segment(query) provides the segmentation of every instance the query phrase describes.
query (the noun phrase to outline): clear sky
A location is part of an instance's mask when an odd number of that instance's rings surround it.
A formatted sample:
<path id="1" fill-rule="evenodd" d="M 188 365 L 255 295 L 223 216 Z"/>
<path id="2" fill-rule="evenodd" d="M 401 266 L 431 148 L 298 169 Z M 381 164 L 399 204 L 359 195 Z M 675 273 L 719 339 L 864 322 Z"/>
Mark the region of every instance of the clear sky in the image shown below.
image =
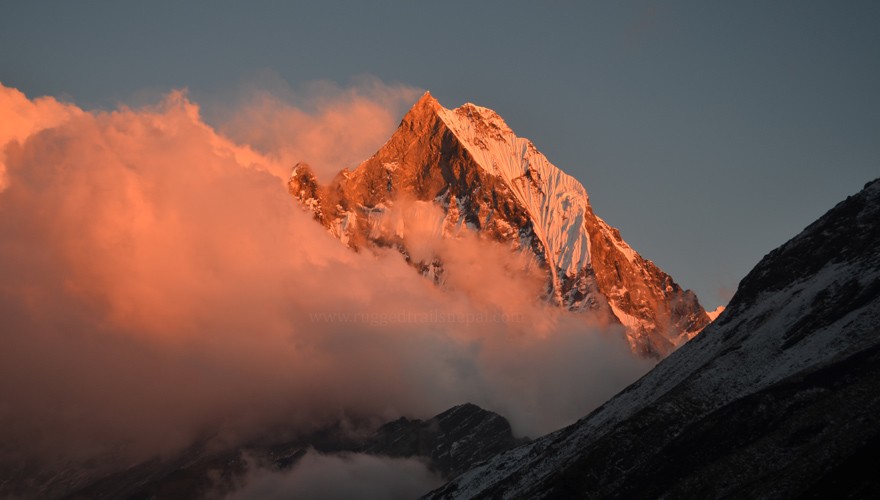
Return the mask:
<path id="1" fill-rule="evenodd" d="M 312 2 L 149 2 L 4 2 L 0 9 L 0 82 L 33 96 L 58 95 L 85 107 L 106 107 L 177 88 L 189 88 L 194 101 L 217 99 L 258 74 L 275 74 L 294 88 L 323 78 L 345 86 L 368 74 L 386 83 L 429 89 L 446 108 L 472 102 L 495 109 L 519 135 L 530 138 L 552 162 L 584 182 L 597 214 L 618 228 L 636 250 L 659 265 L 684 286 L 695 289 L 708 309 L 727 301 L 739 280 L 760 258 L 880 172 L 880 2 L 490 2 Z"/>

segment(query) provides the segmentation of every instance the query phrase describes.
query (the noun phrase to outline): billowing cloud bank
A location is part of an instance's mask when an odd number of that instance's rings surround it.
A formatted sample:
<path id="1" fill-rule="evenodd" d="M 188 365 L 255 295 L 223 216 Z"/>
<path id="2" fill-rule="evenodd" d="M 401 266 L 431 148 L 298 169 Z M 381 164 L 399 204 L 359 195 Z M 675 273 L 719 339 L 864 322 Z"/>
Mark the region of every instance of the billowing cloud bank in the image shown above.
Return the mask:
<path id="1" fill-rule="evenodd" d="M 0 461 L 81 461 L 111 453 L 132 462 L 179 449 L 206 435 L 221 435 L 231 442 L 256 436 L 276 424 L 306 431 L 346 416 L 387 419 L 401 415 L 427 417 L 467 400 L 508 416 L 519 434 L 537 435 L 577 419 L 648 369 L 650 364 L 632 357 L 619 333 L 589 326 L 584 319 L 547 308 L 538 301 L 541 279 L 509 270 L 519 264 L 507 250 L 467 234 L 452 243 L 436 236 L 440 214 L 427 207 L 406 221 L 425 248 L 448 260 L 448 284 L 442 289 L 414 272 L 398 254 L 351 253 L 294 205 L 284 186 L 293 150 L 342 159 L 364 145 L 327 140 L 312 127 L 330 109 L 343 136 L 354 137 L 375 123 L 356 118 L 383 108 L 383 99 L 345 98 L 309 110 L 286 109 L 299 119 L 283 120 L 244 109 L 229 126 L 239 143 L 204 123 L 197 105 L 176 91 L 152 107 L 92 113 L 50 98 L 29 99 L 15 89 L 0 86 L 0 322 Z M 391 132 L 393 121 L 378 136 L 365 133 L 375 150 Z M 289 148 L 283 144 L 309 144 L 312 150 Z"/>

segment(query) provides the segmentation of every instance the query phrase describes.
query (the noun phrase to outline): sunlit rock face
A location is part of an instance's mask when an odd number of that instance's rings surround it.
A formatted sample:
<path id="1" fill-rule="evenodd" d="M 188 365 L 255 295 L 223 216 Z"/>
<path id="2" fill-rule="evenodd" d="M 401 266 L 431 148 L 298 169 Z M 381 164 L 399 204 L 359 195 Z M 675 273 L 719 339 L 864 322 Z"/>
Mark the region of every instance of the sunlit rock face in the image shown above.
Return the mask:
<path id="1" fill-rule="evenodd" d="M 427 92 L 409 111 L 392 137 L 370 158 L 351 171 L 343 170 L 327 185 L 320 184 L 307 164 L 295 165 L 289 183 L 290 192 L 337 238 L 354 250 L 379 247 L 397 248 L 415 268 L 441 285 L 444 280 L 442 259 L 413 253 L 407 237 L 407 225 L 388 215 L 400 203 L 428 203 L 441 209 L 441 219 L 428 215 L 418 223 L 447 238 L 458 238 L 463 231 L 473 231 L 483 238 L 500 242 L 529 257 L 526 266 L 546 274 L 545 299 L 561 307 L 624 326 L 633 351 L 646 356 L 662 357 L 703 329 L 711 321 L 692 291 L 682 289 L 672 278 L 627 245 L 616 230 L 594 214 L 585 188 L 575 179 L 550 163 L 529 140 L 517 137 L 496 112 L 469 103 L 452 110 L 444 108 Z M 409 224 L 418 216 L 410 209 Z"/>

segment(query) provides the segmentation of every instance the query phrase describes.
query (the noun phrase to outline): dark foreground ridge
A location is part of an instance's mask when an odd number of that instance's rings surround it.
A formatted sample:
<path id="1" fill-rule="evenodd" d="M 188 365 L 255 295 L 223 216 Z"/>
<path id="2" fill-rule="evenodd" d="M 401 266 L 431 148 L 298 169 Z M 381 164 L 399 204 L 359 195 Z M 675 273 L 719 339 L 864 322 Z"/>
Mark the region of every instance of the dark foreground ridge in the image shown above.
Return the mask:
<path id="1" fill-rule="evenodd" d="M 578 423 L 498 456 L 429 494 L 427 498 L 680 498 L 863 498 L 880 496 L 880 478 L 875 471 L 880 455 L 880 180 L 874 180 L 859 193 L 846 199 L 787 243 L 770 253 L 745 277 L 729 307 L 717 321 L 634 384 Z"/>
<path id="2" fill-rule="evenodd" d="M 255 444 L 222 452 L 207 452 L 211 445 L 203 443 L 174 458 L 150 461 L 95 481 L 64 498 L 79 499 L 186 499 L 220 496 L 233 491 L 254 466 L 279 471 L 290 470 L 311 450 L 323 453 L 363 453 L 371 455 L 405 458 L 420 458 L 444 478 L 450 479 L 499 453 L 528 441 L 513 437 L 510 424 L 504 417 L 471 404 L 464 404 L 452 408 L 428 420 L 402 418 L 382 425 L 375 433 L 360 437 L 336 425 L 298 439 L 267 444 Z"/>

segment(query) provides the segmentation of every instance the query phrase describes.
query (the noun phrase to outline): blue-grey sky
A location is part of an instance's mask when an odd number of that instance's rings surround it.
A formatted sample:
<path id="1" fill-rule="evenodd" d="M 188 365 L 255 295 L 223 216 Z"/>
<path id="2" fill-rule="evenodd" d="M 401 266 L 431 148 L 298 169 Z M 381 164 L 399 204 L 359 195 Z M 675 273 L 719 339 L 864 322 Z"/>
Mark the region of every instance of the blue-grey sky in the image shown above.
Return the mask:
<path id="1" fill-rule="evenodd" d="M 744 274 L 763 256 L 880 172 L 880 2 L 861 2 L 415 2 L 190 2 L 5 2 L 0 8 L 0 82 L 29 94 L 62 96 L 84 107 L 109 107 L 145 95 L 187 86 L 195 101 L 217 99 L 258 74 L 275 74 L 295 88 L 323 78 L 345 86 L 367 74 L 386 82 L 428 89 L 448 108 L 470 101 L 497 110 L 518 134 L 529 138 L 557 165 L 584 182 L 597 214 L 621 230 L 625 239 L 645 257 L 653 260 L 684 286 L 695 289 L 708 309 L 725 302 Z"/>

